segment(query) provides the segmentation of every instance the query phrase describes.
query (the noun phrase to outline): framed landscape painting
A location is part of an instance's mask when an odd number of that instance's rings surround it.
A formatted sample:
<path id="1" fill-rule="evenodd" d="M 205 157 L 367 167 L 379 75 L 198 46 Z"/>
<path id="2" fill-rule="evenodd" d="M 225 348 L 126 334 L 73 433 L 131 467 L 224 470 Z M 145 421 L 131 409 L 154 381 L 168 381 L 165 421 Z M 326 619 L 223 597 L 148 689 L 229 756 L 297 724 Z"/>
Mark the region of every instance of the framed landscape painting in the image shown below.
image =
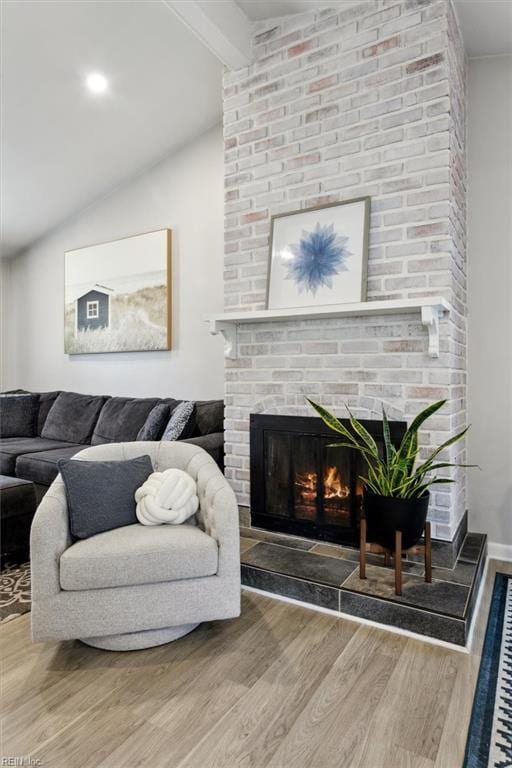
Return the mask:
<path id="1" fill-rule="evenodd" d="M 267 309 L 302 308 L 360 302 L 366 300 L 366 293 L 370 197 L 363 197 L 343 202 L 272 216 L 269 272 L 267 287 Z"/>
<path id="2" fill-rule="evenodd" d="M 65 252 L 65 353 L 80 354 L 167 350 L 171 348 L 171 230 L 165 229 Z"/>

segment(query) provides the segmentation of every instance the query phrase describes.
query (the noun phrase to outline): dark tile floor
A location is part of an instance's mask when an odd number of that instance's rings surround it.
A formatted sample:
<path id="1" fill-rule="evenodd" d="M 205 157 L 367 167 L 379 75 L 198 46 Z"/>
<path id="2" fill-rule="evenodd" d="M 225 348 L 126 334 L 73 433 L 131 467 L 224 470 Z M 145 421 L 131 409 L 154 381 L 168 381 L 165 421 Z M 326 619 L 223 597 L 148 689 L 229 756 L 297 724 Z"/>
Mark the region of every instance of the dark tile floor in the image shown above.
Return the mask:
<path id="1" fill-rule="evenodd" d="M 295 577 L 311 582 L 338 587 L 347 580 L 354 570 L 354 563 L 350 561 L 295 549 L 267 542 L 258 542 L 256 546 L 246 551 L 243 558 L 244 564 Z"/>
<path id="2" fill-rule="evenodd" d="M 359 579 L 358 550 L 270 532 L 254 528 L 241 528 L 242 584 L 266 591 L 430 636 L 464 646 L 468 636 L 476 595 L 482 574 L 486 555 L 486 536 L 479 534 L 467 533 L 454 567 L 433 567 L 433 584 L 425 584 L 423 562 L 403 561 L 403 587 L 401 597 L 394 594 L 394 568 L 385 566 L 382 556 L 368 554 L 367 579 Z"/>

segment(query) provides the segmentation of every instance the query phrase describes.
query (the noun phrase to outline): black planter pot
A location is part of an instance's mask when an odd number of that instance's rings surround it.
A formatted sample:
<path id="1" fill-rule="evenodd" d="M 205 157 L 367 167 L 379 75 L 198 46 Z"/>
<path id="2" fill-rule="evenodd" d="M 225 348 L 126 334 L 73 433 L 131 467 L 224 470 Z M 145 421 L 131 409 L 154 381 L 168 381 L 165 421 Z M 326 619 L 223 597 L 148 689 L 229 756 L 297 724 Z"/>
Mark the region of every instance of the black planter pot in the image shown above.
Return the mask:
<path id="1" fill-rule="evenodd" d="M 428 511 L 429 499 L 429 493 L 419 498 L 405 499 L 388 497 L 377 495 L 365 489 L 363 499 L 363 510 L 367 525 L 367 541 L 376 543 L 393 550 L 395 546 L 395 530 L 402 531 L 402 548 L 407 549 L 415 545 L 419 540 L 423 533 Z"/>

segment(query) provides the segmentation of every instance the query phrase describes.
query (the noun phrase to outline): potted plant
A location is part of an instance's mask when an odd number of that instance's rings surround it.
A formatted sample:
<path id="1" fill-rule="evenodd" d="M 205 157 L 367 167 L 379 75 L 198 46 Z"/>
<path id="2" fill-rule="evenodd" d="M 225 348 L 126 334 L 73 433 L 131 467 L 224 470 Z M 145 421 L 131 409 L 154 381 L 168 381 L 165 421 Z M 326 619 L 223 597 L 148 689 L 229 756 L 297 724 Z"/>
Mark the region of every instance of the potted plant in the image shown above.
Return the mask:
<path id="1" fill-rule="evenodd" d="M 343 425 L 335 416 L 322 406 L 307 398 L 310 404 L 328 427 L 343 437 L 343 441 L 334 443 L 329 447 L 349 447 L 359 452 L 367 466 L 367 475 L 361 478 L 363 485 L 363 511 L 367 523 L 368 539 L 389 549 L 393 548 L 395 531 L 402 531 L 402 546 L 404 550 L 415 545 L 422 536 L 428 512 L 430 486 L 441 483 L 454 483 L 453 479 L 437 476 L 437 471 L 456 466 L 468 466 L 436 459 L 442 451 L 463 438 L 469 427 L 449 439 L 431 452 L 427 459 L 420 463 L 418 431 L 424 422 L 445 405 L 446 399 L 433 403 L 418 414 L 407 430 L 398 449 L 392 444 L 387 416 L 383 406 L 382 411 L 384 449 L 382 455 L 373 437 L 352 414 L 347 406 L 350 424 L 350 429 Z"/>

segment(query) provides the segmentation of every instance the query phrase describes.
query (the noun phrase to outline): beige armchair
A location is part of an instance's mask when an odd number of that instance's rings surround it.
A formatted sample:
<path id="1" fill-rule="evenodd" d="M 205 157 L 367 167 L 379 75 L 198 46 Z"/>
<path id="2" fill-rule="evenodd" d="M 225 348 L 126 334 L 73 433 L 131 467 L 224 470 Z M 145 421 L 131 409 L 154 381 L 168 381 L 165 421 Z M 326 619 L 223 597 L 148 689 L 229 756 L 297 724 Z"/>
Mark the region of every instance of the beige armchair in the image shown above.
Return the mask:
<path id="1" fill-rule="evenodd" d="M 215 462 L 201 447 L 181 442 L 133 442 L 92 446 L 75 455 L 72 460 L 124 460 L 147 454 L 151 457 L 155 472 L 174 467 L 187 471 L 197 484 L 200 506 L 193 522 L 180 525 L 146 526 L 136 524 L 105 532 L 84 540 L 72 541 L 69 529 L 65 489 L 60 474 L 50 487 L 35 515 L 31 532 L 32 604 L 32 632 L 34 641 L 78 639 L 89 645 L 110 650 L 130 650 L 162 644 L 178 638 L 191 631 L 201 622 L 234 617 L 240 615 L 240 570 L 238 508 L 234 494 Z"/>

